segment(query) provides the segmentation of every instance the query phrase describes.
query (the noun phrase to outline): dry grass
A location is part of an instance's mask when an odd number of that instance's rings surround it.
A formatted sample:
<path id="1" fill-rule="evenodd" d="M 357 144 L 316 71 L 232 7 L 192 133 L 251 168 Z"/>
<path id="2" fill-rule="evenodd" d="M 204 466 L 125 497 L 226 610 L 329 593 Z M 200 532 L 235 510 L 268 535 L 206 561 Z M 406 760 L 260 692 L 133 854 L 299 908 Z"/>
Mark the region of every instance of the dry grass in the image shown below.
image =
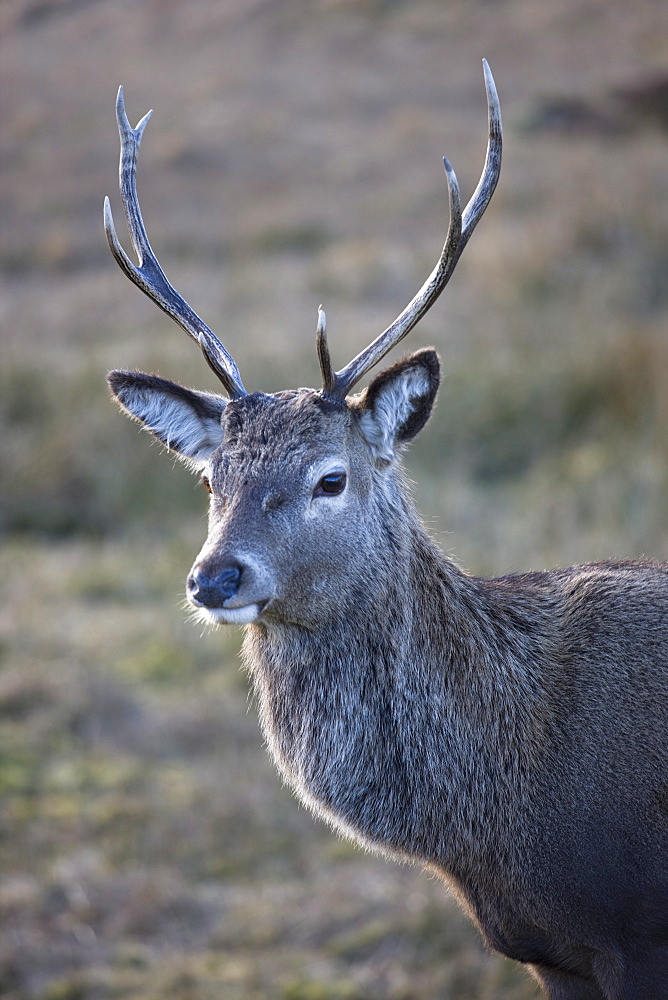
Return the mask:
<path id="1" fill-rule="evenodd" d="M 537 995 L 526 975 L 485 951 L 452 900 L 423 874 L 356 852 L 313 821 L 279 784 L 265 755 L 230 631 L 200 636 L 179 609 L 182 582 L 203 531 L 204 499 L 190 479 L 108 406 L 102 376 L 110 366 L 145 367 L 202 387 L 214 387 L 195 350 L 118 273 L 101 236 L 101 197 L 109 192 L 116 207 L 114 93 L 123 81 L 131 119 L 157 108 L 143 146 L 139 188 L 151 237 L 170 278 L 228 343 L 250 387 L 269 390 L 315 381 L 315 308 L 325 300 L 335 358 L 346 361 L 400 310 L 433 264 L 445 226 L 445 191 L 438 158 L 447 151 L 467 194 L 480 170 L 484 143 L 483 54 L 494 68 L 505 114 L 506 153 L 500 188 L 446 295 L 412 337 L 413 345 L 437 344 L 447 375 L 436 414 L 409 456 L 420 507 L 444 546 L 474 571 L 491 573 L 613 556 L 668 556 L 668 373 L 665 136 L 656 113 L 614 119 L 613 90 L 651 79 L 662 68 L 665 13 L 660 1 L 586 0 L 413 3 L 277 0 L 138 4 L 125 0 L 9 0 L 2 6 L 2 298 L 0 576 L 0 992 L 16 1000 L 275 998 L 282 1000 L 519 1000 Z M 593 113 L 575 129 L 542 113 L 553 97 L 586 101 Z"/>

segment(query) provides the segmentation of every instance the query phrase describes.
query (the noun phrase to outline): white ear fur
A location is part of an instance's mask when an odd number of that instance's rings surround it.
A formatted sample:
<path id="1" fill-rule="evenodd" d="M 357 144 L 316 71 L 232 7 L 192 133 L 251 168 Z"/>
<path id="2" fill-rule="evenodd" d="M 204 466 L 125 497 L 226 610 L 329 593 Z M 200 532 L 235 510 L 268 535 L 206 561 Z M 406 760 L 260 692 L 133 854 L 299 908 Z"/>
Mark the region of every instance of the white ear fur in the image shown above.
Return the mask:
<path id="1" fill-rule="evenodd" d="M 395 378 L 387 381 L 374 397 L 373 406 L 365 411 L 360 417 L 360 428 L 365 438 L 379 459 L 387 464 L 395 457 L 397 440 L 401 435 L 401 429 L 407 425 L 415 412 L 431 392 L 432 388 L 427 371 L 421 367 L 411 367 L 397 374 Z"/>
<path id="2" fill-rule="evenodd" d="M 207 461 L 213 451 L 221 444 L 223 437 L 221 417 L 227 402 L 223 397 L 189 390 L 169 381 L 140 373 L 113 372 L 109 378 L 112 391 L 123 409 L 132 417 L 138 420 L 169 449 L 182 458 L 198 466 Z"/>

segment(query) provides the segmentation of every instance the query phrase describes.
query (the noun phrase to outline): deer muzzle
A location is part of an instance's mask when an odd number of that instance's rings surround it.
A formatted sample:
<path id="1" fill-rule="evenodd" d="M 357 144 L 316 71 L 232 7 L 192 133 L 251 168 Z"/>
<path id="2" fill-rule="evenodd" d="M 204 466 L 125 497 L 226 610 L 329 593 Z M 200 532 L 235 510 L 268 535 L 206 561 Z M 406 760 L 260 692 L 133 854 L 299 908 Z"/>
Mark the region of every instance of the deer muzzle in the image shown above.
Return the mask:
<path id="1" fill-rule="evenodd" d="M 202 567 L 194 567 L 187 580 L 187 589 L 188 599 L 197 606 L 212 609 L 222 607 L 227 600 L 235 596 L 238 592 L 242 576 L 242 567 L 235 564 L 225 568 L 213 576 L 208 575 Z"/>
<path id="2" fill-rule="evenodd" d="M 269 579 L 253 562 L 234 558 L 222 565 L 216 561 L 213 565 L 206 559 L 196 562 L 187 579 L 186 590 L 188 601 L 212 622 L 232 624 L 248 624 L 258 618 L 273 596 L 273 588 Z"/>

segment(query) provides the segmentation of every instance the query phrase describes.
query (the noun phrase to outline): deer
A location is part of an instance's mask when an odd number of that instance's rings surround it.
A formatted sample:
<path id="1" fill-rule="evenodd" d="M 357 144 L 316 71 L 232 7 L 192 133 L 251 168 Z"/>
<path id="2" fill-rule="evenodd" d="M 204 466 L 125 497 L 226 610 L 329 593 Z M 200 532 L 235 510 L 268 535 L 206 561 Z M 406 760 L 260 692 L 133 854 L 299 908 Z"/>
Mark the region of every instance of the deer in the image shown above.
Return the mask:
<path id="1" fill-rule="evenodd" d="M 380 370 L 358 394 L 351 391 L 412 329 L 440 296 L 495 190 L 500 173 L 502 134 L 499 100 L 488 63 L 483 62 L 488 112 L 487 154 L 479 183 L 463 212 L 456 175 L 445 158 L 450 218 L 445 243 L 432 273 L 396 320 L 340 371 L 332 368 L 323 309 L 318 310 L 316 341 L 322 387 L 247 393 L 232 355 L 167 280 L 149 243 L 136 192 L 137 155 L 150 112 L 132 130 L 120 88 L 116 108 L 121 145 L 120 191 L 138 267 L 121 247 L 107 198 L 103 214 L 109 247 L 124 273 L 195 341 L 224 389 L 221 395 L 189 389 L 154 374 L 115 369 L 107 376 L 112 395 L 124 411 L 195 472 L 210 494 L 208 535 L 187 578 L 187 600 L 203 623 L 244 626 L 242 658 L 250 676 L 268 749 L 281 775 L 304 804 L 341 834 L 387 857 L 418 864 L 445 882 L 476 925 L 486 946 L 524 965 L 549 1000 L 657 1000 L 668 997 L 668 562 L 610 561 L 486 578 L 470 575 L 442 553 L 423 526 L 406 484 L 401 455 L 431 415 L 441 380 L 437 351 L 422 348 Z"/>

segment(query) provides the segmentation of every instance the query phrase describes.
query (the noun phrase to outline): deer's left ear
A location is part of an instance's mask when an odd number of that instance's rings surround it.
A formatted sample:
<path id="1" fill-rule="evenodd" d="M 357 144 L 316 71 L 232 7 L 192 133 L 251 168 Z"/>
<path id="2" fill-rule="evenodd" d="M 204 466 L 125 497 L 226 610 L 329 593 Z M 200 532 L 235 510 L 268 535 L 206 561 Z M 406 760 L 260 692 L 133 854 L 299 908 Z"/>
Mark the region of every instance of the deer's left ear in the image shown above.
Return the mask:
<path id="1" fill-rule="evenodd" d="M 440 366 L 438 356 L 433 349 L 423 349 L 400 360 L 379 374 L 372 382 L 354 405 L 359 415 L 359 425 L 363 435 L 373 450 L 377 458 L 384 462 L 391 462 L 398 446 L 411 440 L 423 427 L 430 415 L 440 383 Z"/>

